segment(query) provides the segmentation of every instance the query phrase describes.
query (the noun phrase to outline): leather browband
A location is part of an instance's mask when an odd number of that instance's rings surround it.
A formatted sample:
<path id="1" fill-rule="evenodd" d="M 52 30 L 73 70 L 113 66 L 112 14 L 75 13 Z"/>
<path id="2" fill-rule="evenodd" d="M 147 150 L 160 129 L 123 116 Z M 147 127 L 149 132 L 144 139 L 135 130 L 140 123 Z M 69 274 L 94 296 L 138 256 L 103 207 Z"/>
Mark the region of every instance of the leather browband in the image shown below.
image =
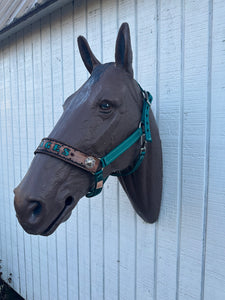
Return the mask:
<path id="1" fill-rule="evenodd" d="M 79 151 L 73 147 L 57 141 L 53 139 L 49 138 L 43 138 L 40 144 L 34 153 L 44 153 L 62 160 L 71 164 L 79 167 L 93 174 L 95 174 L 98 169 L 99 169 L 100 163 L 100 159 L 94 157 L 89 155 L 84 154 L 84 153 Z"/>

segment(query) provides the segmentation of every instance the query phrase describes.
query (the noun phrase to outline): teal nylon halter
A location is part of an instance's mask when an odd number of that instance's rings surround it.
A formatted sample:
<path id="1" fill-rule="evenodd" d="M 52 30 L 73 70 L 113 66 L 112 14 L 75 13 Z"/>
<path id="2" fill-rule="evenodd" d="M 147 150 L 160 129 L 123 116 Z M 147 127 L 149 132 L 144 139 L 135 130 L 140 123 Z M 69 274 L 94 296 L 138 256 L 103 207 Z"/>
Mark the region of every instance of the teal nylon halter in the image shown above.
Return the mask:
<path id="1" fill-rule="evenodd" d="M 112 163 L 116 159 L 133 145 L 140 139 L 141 141 L 141 145 L 140 152 L 135 162 L 133 168 L 113 173 L 110 175 L 117 176 L 126 176 L 131 174 L 135 172 L 141 164 L 144 158 L 146 151 L 146 143 L 152 141 L 150 128 L 149 117 L 149 110 L 151 105 L 152 99 L 152 95 L 148 92 L 143 90 L 139 84 L 143 97 L 143 104 L 141 120 L 137 129 L 126 139 L 105 156 L 101 158 L 97 158 L 86 154 L 80 151 L 73 147 L 60 142 L 51 138 L 43 138 L 35 153 L 40 153 L 49 155 L 81 168 L 93 174 L 94 178 L 94 187 L 87 193 L 86 197 L 92 197 L 99 194 L 102 190 L 104 183 L 109 177 L 103 178 L 103 172 L 104 168 Z M 99 166 L 101 168 L 99 171 Z"/>
<path id="2" fill-rule="evenodd" d="M 149 119 L 149 111 L 153 98 L 151 94 L 147 91 L 143 90 L 139 84 L 143 97 L 143 105 L 141 121 L 140 120 L 139 127 L 132 134 L 119 145 L 106 155 L 100 159 L 102 168 L 94 174 L 95 180 L 93 189 L 87 193 L 86 197 L 92 197 L 97 195 L 102 192 L 103 185 L 108 178 L 109 177 L 103 178 L 103 169 L 110 164 L 117 158 L 127 150 L 141 138 L 141 147 L 139 155 L 133 167 L 130 171 L 126 171 L 126 170 L 110 174 L 113 176 L 126 176 L 131 174 L 135 172 L 141 164 L 144 158 L 146 151 L 146 143 L 152 141 L 151 134 Z"/>

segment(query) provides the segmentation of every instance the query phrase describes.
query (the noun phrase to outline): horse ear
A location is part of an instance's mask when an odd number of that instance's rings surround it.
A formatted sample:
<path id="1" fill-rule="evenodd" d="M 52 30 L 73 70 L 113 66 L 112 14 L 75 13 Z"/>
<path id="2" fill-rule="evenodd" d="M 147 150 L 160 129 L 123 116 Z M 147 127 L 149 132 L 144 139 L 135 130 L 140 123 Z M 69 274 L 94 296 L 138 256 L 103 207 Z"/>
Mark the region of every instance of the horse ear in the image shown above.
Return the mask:
<path id="1" fill-rule="evenodd" d="M 99 65 L 100 63 L 94 55 L 90 48 L 90 47 L 87 41 L 83 36 L 79 36 L 77 40 L 80 53 L 81 56 L 84 63 L 84 64 L 89 72 L 91 74 L 95 66 Z"/>
<path id="2" fill-rule="evenodd" d="M 132 52 L 130 36 L 130 32 L 128 23 L 123 23 L 120 28 L 118 34 L 116 44 L 115 54 L 115 58 L 116 64 L 121 65 L 125 68 L 125 70 L 131 74 L 133 77 L 132 58 Z"/>

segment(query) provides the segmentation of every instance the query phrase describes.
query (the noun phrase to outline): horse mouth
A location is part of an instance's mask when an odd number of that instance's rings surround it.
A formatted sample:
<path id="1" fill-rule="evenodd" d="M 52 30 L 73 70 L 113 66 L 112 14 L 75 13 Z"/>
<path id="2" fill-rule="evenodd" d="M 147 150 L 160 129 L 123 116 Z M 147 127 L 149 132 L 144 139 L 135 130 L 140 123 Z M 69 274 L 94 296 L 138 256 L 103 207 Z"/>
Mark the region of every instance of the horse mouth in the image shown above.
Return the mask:
<path id="1" fill-rule="evenodd" d="M 47 228 L 47 229 L 43 231 L 40 235 L 45 236 L 51 235 L 61 223 L 67 221 L 70 216 L 71 216 L 72 210 L 72 209 L 75 205 L 75 201 L 73 197 L 72 196 L 68 196 L 65 202 L 65 206 L 64 207 L 57 217 L 53 220 Z"/>

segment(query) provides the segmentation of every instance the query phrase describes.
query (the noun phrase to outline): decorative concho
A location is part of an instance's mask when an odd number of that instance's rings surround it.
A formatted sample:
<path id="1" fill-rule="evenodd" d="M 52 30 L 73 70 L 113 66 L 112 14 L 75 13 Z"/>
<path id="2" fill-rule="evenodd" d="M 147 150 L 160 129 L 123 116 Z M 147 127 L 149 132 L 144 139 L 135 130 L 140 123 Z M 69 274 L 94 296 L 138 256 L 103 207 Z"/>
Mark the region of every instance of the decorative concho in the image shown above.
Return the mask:
<path id="1" fill-rule="evenodd" d="M 95 165 L 95 159 L 92 157 L 87 157 L 85 161 L 85 166 L 89 169 L 93 168 Z"/>

